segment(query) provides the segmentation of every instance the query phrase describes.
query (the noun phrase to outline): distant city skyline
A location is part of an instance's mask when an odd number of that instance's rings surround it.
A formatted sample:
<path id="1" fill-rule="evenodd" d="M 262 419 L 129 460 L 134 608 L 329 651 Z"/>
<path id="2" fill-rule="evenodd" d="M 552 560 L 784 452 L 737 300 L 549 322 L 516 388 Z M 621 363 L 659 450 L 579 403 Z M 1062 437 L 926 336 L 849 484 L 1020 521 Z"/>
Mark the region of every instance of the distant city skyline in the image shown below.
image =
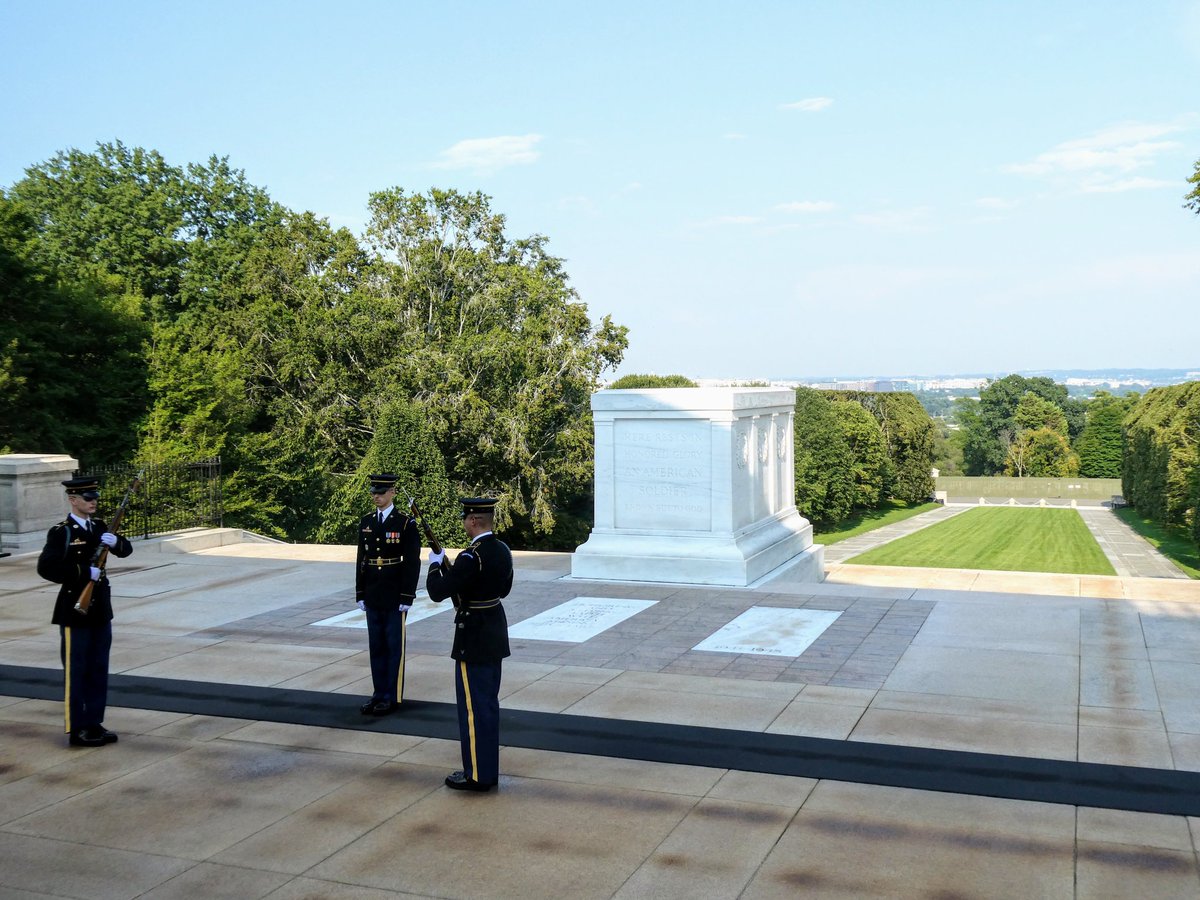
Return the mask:
<path id="1" fill-rule="evenodd" d="M 369 192 L 399 186 L 417 193 L 434 186 L 488 194 L 512 237 L 545 234 L 595 321 L 606 315 L 630 329 L 630 346 L 616 374 L 684 372 L 699 378 L 758 371 L 766 379 L 802 372 L 946 372 L 1195 365 L 1200 285 L 1200 217 L 1182 207 L 1200 150 L 1200 1 L 926 3 L 734 2 L 562 4 L 473 2 L 413 5 L 367 0 L 336 6 L 309 0 L 189 4 L 8 1 L 0 9 L 8 40 L 2 58 L 0 188 L 59 151 L 112 141 L 159 150 L 174 166 L 222 155 L 280 202 L 362 234 Z"/>
<path id="2" fill-rule="evenodd" d="M 768 381 L 774 384 L 834 388 L 849 390 L 872 390 L 881 385 L 895 385 L 897 390 L 967 390 L 980 388 L 989 381 L 1016 374 L 1026 377 L 1044 376 L 1068 387 L 1125 388 L 1146 388 L 1200 380 L 1200 365 L 1193 369 L 1146 369 L 1048 370 L 1013 372 L 1004 371 L 989 373 L 940 373 L 935 375 L 915 373 L 862 375 L 845 374 L 823 375 L 801 375 L 788 378 L 766 379 L 750 377 L 702 378 L 692 379 L 702 386 Z"/>

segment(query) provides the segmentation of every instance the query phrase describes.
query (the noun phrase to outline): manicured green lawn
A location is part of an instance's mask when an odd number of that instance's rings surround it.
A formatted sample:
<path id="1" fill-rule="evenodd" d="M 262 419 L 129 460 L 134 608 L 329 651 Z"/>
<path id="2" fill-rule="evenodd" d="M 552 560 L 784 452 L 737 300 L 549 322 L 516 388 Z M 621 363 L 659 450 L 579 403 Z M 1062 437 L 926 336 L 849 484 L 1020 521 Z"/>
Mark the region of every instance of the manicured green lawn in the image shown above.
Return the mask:
<path id="1" fill-rule="evenodd" d="M 1077 574 L 1116 575 L 1114 570 L 1076 510 L 1058 508 L 991 508 L 979 507 L 850 559 L 852 564 L 977 569 Z"/>
<path id="2" fill-rule="evenodd" d="M 908 504 L 897 500 L 888 500 L 883 508 L 858 512 L 836 526 L 830 526 L 828 531 L 814 527 L 814 539 L 821 544 L 828 545 L 911 517 L 939 507 L 937 503 Z"/>
<path id="3" fill-rule="evenodd" d="M 1115 514 L 1136 532 L 1147 540 L 1163 555 L 1173 562 L 1191 578 L 1200 580 L 1200 548 L 1189 538 L 1186 528 L 1175 526 L 1161 526 L 1149 519 L 1143 517 L 1133 508 L 1128 507 L 1115 510 Z"/>

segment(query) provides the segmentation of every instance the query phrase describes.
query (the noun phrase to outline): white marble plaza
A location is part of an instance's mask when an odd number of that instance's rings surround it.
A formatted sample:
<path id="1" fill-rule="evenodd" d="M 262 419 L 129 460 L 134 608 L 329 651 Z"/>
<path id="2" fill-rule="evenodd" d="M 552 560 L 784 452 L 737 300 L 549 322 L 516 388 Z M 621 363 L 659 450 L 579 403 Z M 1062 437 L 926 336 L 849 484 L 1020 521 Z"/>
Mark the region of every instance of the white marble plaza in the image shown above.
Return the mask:
<path id="1" fill-rule="evenodd" d="M 449 600 L 441 603 L 435 603 L 429 599 L 428 594 L 423 590 L 419 590 L 414 604 L 407 617 L 407 624 L 412 624 L 453 608 Z M 356 628 L 367 629 L 365 614 L 355 606 L 350 611 L 320 620 L 311 624 L 317 626 Z"/>
<path id="2" fill-rule="evenodd" d="M 728 653 L 798 657 L 842 614 L 836 611 L 764 607 L 752 607 L 692 649 Z"/>
<path id="3" fill-rule="evenodd" d="M 576 643 L 584 642 L 640 612 L 654 605 L 657 601 L 592 597 L 576 597 L 551 609 L 511 626 L 509 632 L 511 638 Z"/>

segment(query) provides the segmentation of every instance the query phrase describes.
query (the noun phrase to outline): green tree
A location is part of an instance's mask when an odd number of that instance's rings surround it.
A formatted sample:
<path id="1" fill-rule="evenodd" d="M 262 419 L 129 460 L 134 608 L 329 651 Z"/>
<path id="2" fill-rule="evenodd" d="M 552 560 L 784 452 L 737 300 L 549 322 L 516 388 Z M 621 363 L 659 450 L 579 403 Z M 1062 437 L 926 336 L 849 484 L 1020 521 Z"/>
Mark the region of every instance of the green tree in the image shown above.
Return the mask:
<path id="1" fill-rule="evenodd" d="M 849 515 L 854 501 L 853 455 L 841 431 L 830 400 L 817 390 L 797 387 L 794 425 L 796 505 L 801 514 L 814 523 L 826 525 L 838 524 Z"/>
<path id="2" fill-rule="evenodd" d="M 1080 459 L 1080 476 L 1091 478 L 1120 478 L 1124 448 L 1123 418 L 1132 404 L 1131 399 L 1114 397 L 1106 392 L 1100 392 L 1087 404 L 1086 425 L 1075 445 L 1075 449 Z"/>
<path id="3" fill-rule="evenodd" d="M 221 158 L 176 168 L 155 153 L 115 143 L 88 153 L 71 150 L 35 167 L 12 189 L 35 221 L 37 269 L 117 296 L 150 336 L 142 361 L 142 403 L 119 423 L 132 436 L 144 418 L 138 455 L 146 462 L 222 456 L 226 523 L 304 541 L 343 523 L 325 520 L 333 496 L 357 470 L 376 435 L 378 411 L 401 399 L 419 409 L 445 461 L 447 479 L 456 492 L 500 495 L 501 526 L 514 546 L 574 547 L 590 527 L 592 465 L 590 398 L 602 372 L 617 365 L 627 344 L 626 330 L 606 318 L 594 325 L 543 235 L 513 240 L 484 195 L 432 190 L 423 196 L 394 189 L 372 194 L 366 244 L 314 215 L 284 209 Z M 10 390 L 27 381 L 10 336 L 0 363 L 0 377 Z"/>
<path id="4" fill-rule="evenodd" d="M 1161 524 L 1183 526 L 1196 530 L 1196 519 L 1200 514 L 1200 429 L 1200 382 L 1189 382 L 1182 384 L 1152 389 L 1138 399 L 1124 421 L 1126 433 L 1125 455 L 1122 468 L 1123 495 L 1141 514 Z"/>
<path id="5" fill-rule="evenodd" d="M 951 430 L 946 424 L 939 424 L 936 428 L 933 440 L 933 467 L 938 469 L 940 475 L 949 476 L 963 474 L 963 456 L 961 443 L 955 439 L 960 432 L 956 430 Z"/>
<path id="6" fill-rule="evenodd" d="M 1059 406 L 1030 391 L 1019 399 L 1012 419 L 1018 431 L 1007 452 L 1004 474 L 1019 477 L 1066 477 L 1078 474 L 1079 462 L 1067 439 L 1068 418 Z"/>
<path id="7" fill-rule="evenodd" d="M 859 403 L 848 400 L 832 400 L 831 406 L 840 431 L 852 455 L 853 506 L 866 509 L 878 508 L 887 497 L 890 467 L 884 435 L 874 417 Z"/>
<path id="8" fill-rule="evenodd" d="M 933 421 L 914 394 L 907 392 L 870 392 L 846 391 L 832 393 L 834 398 L 854 400 L 875 417 L 884 438 L 889 463 L 888 476 L 884 497 L 891 496 L 906 502 L 923 502 L 931 496 L 934 488 L 931 471 L 934 463 L 934 444 L 936 429 Z"/>
<path id="9" fill-rule="evenodd" d="M 409 194 L 398 188 L 371 195 L 368 236 L 373 257 L 373 285 L 381 305 L 403 328 L 400 351 L 383 375 L 427 410 L 434 433 L 446 456 L 449 477 L 461 487 L 497 495 L 502 501 L 498 523 L 518 546 L 536 540 L 570 546 L 587 532 L 591 486 L 591 396 L 603 371 L 618 364 L 627 344 L 626 330 L 605 317 L 594 327 L 568 280 L 561 260 L 547 254 L 544 236 L 513 240 L 504 235 L 504 216 L 491 212 L 486 196 L 433 189 L 426 194 Z"/>
<path id="10" fill-rule="evenodd" d="M 447 546 L 462 546 L 465 536 L 458 513 L 459 508 L 446 475 L 444 461 L 428 426 L 424 412 L 411 403 L 401 399 L 387 402 L 379 411 L 371 441 L 354 475 L 343 479 L 341 484 L 335 491 L 323 516 L 323 522 L 317 536 L 322 542 L 341 543 L 356 543 L 358 519 L 371 509 L 368 494 L 369 476 L 380 471 L 398 475 L 396 505 L 405 509 L 410 497 L 414 499 L 439 540 Z"/>
<path id="11" fill-rule="evenodd" d="M 1019 431 L 1046 428 L 1066 436 L 1067 432 L 1067 418 L 1061 409 L 1053 403 L 1029 391 L 1018 402 L 1013 418 Z"/>
<path id="12" fill-rule="evenodd" d="M 96 464 L 125 460 L 136 444 L 136 423 L 145 413 L 147 401 L 147 373 L 142 351 L 146 333 L 140 316 L 139 297 L 123 293 L 119 280 L 96 272 L 63 278 L 43 251 L 34 218 L 23 205 L 0 192 L 0 389 L 0 444 L 18 452 L 67 453 Z"/>
<path id="13" fill-rule="evenodd" d="M 1067 420 L 1067 437 L 1072 440 L 1083 428 L 1082 404 L 1070 400 L 1066 387 L 1044 377 L 1027 378 L 1017 375 L 1010 375 L 991 382 L 982 390 L 978 402 L 965 399 L 958 402 L 956 415 L 963 432 L 964 464 L 967 474 L 973 476 L 1001 474 L 1007 466 L 1009 449 L 1018 436 L 1021 427 L 1016 420 L 1016 411 L 1022 397 L 1031 393 L 1053 404 L 1063 412 Z"/>
<path id="14" fill-rule="evenodd" d="M 1010 446 L 1004 474 L 1017 477 L 1070 477 L 1079 473 L 1079 457 L 1072 451 L 1065 435 L 1053 428 L 1040 427 L 1021 431 Z"/>

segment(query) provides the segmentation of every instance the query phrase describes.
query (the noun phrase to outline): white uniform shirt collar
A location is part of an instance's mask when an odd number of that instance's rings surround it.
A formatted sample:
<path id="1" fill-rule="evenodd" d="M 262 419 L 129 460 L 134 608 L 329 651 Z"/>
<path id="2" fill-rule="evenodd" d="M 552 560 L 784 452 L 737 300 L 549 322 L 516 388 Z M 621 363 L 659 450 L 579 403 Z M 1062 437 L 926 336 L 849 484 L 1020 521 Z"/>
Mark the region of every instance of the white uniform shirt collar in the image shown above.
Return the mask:
<path id="1" fill-rule="evenodd" d="M 73 513 L 69 513 L 70 518 L 74 520 L 82 527 L 86 529 L 90 529 L 89 520 L 82 518 Z"/>
<path id="2" fill-rule="evenodd" d="M 382 520 L 386 520 L 391 514 L 394 508 L 394 504 L 390 504 L 389 506 L 382 510 L 377 512 L 377 514 Z"/>

